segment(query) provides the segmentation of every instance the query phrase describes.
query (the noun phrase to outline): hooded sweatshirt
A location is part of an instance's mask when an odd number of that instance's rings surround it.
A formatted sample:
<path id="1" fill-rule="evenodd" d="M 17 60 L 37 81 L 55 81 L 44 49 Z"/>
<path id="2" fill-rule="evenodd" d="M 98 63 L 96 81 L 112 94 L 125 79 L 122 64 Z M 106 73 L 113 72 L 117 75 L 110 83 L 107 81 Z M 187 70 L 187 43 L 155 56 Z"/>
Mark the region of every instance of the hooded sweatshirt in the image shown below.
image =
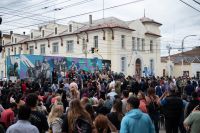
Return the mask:
<path id="1" fill-rule="evenodd" d="M 126 114 L 124 118 L 122 120 L 121 124 L 120 133 L 155 133 L 154 125 L 153 124 L 149 116 L 148 115 L 148 114 L 143 113 L 138 109 L 133 109 L 127 113 Z"/>

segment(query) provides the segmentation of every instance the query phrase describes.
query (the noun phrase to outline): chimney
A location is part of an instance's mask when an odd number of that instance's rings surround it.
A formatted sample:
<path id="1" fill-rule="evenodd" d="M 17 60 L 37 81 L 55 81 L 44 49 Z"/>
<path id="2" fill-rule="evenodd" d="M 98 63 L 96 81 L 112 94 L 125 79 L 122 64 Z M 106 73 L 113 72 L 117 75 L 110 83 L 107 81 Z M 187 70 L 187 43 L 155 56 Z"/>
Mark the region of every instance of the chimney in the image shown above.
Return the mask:
<path id="1" fill-rule="evenodd" d="M 89 23 L 91 26 L 92 22 L 92 15 L 89 15 Z"/>
<path id="2" fill-rule="evenodd" d="M 10 35 L 14 34 L 13 33 L 13 31 L 10 31 Z"/>
<path id="3" fill-rule="evenodd" d="M 23 35 L 25 35 L 25 32 L 23 32 Z"/>

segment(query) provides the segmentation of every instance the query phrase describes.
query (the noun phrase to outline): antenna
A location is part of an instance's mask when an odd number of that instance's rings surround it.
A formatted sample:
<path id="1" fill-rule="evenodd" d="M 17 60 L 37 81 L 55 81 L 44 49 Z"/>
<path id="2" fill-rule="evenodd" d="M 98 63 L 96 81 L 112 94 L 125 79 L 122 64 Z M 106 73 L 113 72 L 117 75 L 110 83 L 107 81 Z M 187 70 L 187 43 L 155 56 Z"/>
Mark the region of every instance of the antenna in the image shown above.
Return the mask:
<path id="1" fill-rule="evenodd" d="M 144 11 L 144 17 L 146 17 L 145 12 L 145 8 Z"/>

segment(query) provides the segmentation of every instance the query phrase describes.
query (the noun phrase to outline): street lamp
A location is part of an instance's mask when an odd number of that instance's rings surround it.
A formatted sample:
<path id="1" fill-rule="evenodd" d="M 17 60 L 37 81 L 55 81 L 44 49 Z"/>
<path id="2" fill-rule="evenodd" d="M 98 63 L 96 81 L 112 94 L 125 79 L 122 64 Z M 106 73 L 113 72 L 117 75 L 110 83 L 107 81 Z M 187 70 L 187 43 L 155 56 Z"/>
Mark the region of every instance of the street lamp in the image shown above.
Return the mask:
<path id="1" fill-rule="evenodd" d="M 194 36 L 198 36 L 196 35 L 189 35 L 185 36 L 182 40 L 182 45 L 181 50 L 182 48 L 182 55 L 181 53 L 182 57 L 182 67 L 181 65 L 182 74 L 183 76 L 183 62 L 184 58 L 183 60 L 183 54 L 184 44 L 184 40 L 189 37 Z"/>

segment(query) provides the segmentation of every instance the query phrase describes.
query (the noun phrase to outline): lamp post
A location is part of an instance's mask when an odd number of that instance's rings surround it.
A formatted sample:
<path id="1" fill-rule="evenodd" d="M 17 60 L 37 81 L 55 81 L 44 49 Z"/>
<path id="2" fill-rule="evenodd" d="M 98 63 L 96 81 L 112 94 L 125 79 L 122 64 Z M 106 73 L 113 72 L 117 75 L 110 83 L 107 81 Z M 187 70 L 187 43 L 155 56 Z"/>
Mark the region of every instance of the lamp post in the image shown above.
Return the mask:
<path id="1" fill-rule="evenodd" d="M 183 60 L 184 62 L 183 54 L 184 44 L 184 40 L 189 37 L 196 36 L 198 35 L 189 35 L 185 36 L 182 40 L 182 46 L 181 47 L 182 51 L 182 55 L 181 53 L 182 57 L 182 66 L 181 64 L 182 76 L 183 74 Z"/>

